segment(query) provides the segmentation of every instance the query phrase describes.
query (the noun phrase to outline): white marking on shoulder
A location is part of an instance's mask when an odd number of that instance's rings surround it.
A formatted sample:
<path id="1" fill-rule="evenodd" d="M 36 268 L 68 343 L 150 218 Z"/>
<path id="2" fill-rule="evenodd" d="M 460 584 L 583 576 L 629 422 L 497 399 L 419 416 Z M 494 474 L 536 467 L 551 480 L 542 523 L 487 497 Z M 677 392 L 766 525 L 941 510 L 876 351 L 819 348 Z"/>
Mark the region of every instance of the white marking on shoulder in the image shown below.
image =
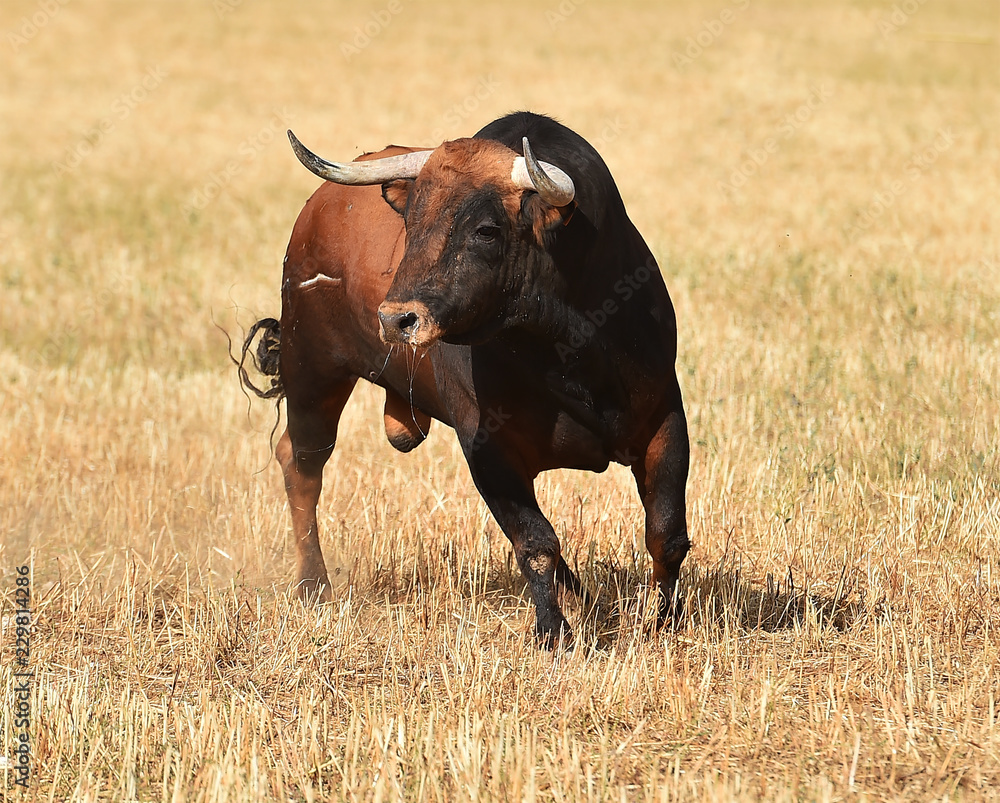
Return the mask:
<path id="1" fill-rule="evenodd" d="M 299 286 L 300 289 L 309 289 L 317 285 L 322 282 L 326 282 L 335 285 L 340 285 L 343 279 L 333 277 L 320 273 L 317 274 L 317 275 L 310 279 L 301 282 Z"/>

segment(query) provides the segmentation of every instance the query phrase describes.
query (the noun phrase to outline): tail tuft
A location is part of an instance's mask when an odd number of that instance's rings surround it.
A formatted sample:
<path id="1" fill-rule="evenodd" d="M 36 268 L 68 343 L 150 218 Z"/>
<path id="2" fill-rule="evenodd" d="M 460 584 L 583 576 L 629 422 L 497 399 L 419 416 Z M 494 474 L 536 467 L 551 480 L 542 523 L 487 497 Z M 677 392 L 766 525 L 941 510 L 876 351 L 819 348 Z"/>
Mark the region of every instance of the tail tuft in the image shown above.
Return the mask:
<path id="1" fill-rule="evenodd" d="M 279 358 L 280 354 L 280 324 L 275 318 L 263 318 L 255 323 L 250 329 L 243 343 L 241 358 L 238 364 L 240 378 L 242 386 L 262 399 L 281 398 L 284 394 L 280 376 Z M 256 371 L 269 378 L 269 387 L 261 388 L 254 384 L 249 377 L 246 367 L 248 356 Z M 253 344 L 260 334 L 254 350 Z"/>

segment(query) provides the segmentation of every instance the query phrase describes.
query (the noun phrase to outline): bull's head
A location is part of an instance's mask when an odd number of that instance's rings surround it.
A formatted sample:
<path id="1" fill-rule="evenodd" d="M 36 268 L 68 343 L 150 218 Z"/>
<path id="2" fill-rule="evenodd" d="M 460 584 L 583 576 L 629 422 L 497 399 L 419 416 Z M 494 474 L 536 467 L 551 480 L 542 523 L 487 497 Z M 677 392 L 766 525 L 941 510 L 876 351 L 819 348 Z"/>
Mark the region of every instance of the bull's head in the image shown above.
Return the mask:
<path id="1" fill-rule="evenodd" d="M 481 139 L 462 139 L 444 143 L 435 150 L 418 151 L 380 159 L 347 163 L 329 163 L 307 150 L 289 130 L 289 137 L 299 160 L 317 176 L 340 184 L 359 185 L 381 184 L 384 200 L 403 216 L 407 234 L 405 251 L 391 286 L 378 312 L 381 337 L 386 342 L 428 347 L 441 338 L 451 342 L 479 342 L 491 336 L 516 314 L 517 302 L 540 278 L 536 274 L 548 231 L 568 219 L 575 193 L 573 180 L 558 167 L 535 159 L 526 137 L 523 141 L 524 157 L 496 141 Z"/>

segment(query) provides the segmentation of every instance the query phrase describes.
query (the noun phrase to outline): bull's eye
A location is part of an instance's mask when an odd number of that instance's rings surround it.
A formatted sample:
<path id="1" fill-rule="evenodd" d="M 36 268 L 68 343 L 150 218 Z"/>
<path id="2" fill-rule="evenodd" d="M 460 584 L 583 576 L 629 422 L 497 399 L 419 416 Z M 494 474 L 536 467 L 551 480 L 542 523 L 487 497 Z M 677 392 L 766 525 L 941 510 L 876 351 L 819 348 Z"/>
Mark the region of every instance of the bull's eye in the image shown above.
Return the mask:
<path id="1" fill-rule="evenodd" d="M 481 239 L 487 241 L 494 241 L 499 233 L 499 227 L 494 225 L 485 224 L 478 227 L 475 234 Z"/>

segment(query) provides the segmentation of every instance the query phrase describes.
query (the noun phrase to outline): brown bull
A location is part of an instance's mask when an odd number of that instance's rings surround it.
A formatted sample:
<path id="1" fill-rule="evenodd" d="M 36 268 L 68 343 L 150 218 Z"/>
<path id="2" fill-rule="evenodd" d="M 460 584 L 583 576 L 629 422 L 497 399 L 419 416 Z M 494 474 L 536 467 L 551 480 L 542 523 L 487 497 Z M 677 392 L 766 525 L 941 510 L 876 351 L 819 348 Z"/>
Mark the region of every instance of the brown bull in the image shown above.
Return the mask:
<path id="1" fill-rule="evenodd" d="M 581 137 L 549 118 L 521 111 L 491 123 L 472 138 L 451 141 L 426 151 L 393 146 L 348 164 L 327 163 L 307 150 L 288 132 L 297 155 L 308 168 L 326 180 L 298 215 L 284 261 L 281 322 L 259 321 L 244 344 L 244 359 L 259 331 L 258 367 L 279 376 L 270 395 L 286 396 L 288 425 L 276 448 L 290 504 L 297 555 L 297 584 L 302 597 L 329 598 L 329 582 L 320 546 L 316 514 L 324 465 L 334 449 L 340 415 L 359 377 L 385 388 L 385 430 L 391 445 L 405 453 L 423 442 L 433 418 L 455 429 L 478 490 L 512 545 L 536 606 L 538 638 L 548 646 L 570 630 L 556 599 L 556 581 L 582 594 L 580 583 L 562 558 L 556 533 L 537 505 L 532 482 L 540 472 L 558 467 L 604 471 L 612 459 L 632 469 L 646 514 L 646 540 L 660 594 L 660 623 L 671 613 L 680 565 L 689 548 L 684 509 L 689 456 L 686 422 L 675 372 L 676 330 L 674 310 L 652 254 L 629 219 L 610 172 L 596 151 Z"/>

